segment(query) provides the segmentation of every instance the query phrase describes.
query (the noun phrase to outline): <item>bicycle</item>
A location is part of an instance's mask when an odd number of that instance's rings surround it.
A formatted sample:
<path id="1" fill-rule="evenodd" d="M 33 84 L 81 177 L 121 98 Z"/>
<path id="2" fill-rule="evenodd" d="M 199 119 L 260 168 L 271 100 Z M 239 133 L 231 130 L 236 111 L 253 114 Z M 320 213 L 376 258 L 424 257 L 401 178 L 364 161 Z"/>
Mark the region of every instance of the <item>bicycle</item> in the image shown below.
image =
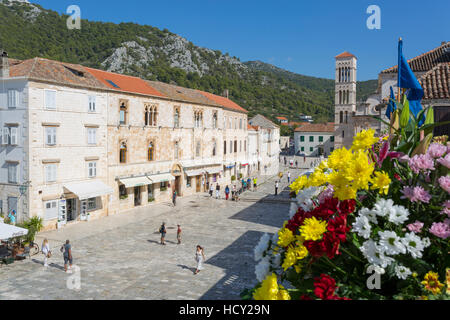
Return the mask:
<path id="1" fill-rule="evenodd" d="M 34 255 L 32 256 L 39 254 L 40 250 L 39 246 L 38 244 L 34 242 L 30 242 L 30 247 L 29 245 L 30 251 L 30 255 Z"/>

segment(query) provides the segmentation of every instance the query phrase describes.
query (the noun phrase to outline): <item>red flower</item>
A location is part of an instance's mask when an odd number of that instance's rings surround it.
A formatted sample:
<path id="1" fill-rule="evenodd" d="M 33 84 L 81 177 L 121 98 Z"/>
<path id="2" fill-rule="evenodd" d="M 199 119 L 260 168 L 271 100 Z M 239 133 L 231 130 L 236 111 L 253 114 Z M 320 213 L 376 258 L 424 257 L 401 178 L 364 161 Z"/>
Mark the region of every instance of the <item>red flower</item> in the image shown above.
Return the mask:
<path id="1" fill-rule="evenodd" d="M 356 207 L 356 201 L 353 199 L 349 200 L 341 201 L 339 204 L 339 209 L 340 213 L 348 215 L 354 212 Z"/>
<path id="2" fill-rule="evenodd" d="M 333 278 L 327 275 L 323 274 L 322 273 L 319 279 L 319 277 L 315 278 L 315 282 L 314 285 L 315 289 L 314 292 L 317 297 L 323 300 L 329 300 L 333 295 L 334 297 L 335 290 L 337 289 L 336 282 Z"/>
<path id="3" fill-rule="evenodd" d="M 300 300 L 314 300 L 312 298 L 307 295 L 302 295 L 300 298 Z"/>

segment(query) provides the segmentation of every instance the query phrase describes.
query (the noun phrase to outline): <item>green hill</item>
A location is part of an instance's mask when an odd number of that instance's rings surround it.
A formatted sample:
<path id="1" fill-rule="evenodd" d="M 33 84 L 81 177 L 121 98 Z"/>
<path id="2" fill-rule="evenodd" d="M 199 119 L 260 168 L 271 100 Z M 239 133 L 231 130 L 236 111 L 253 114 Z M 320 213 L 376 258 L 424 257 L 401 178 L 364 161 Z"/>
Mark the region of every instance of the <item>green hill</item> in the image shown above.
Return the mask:
<path id="1" fill-rule="evenodd" d="M 276 116 L 283 115 L 294 121 L 298 120 L 298 115 L 302 113 L 314 116 L 316 121 L 332 121 L 334 106 L 334 81 L 295 74 L 261 62 L 251 62 L 243 63 L 237 58 L 221 52 L 199 47 L 185 39 L 167 30 L 160 30 L 152 26 L 129 23 L 119 24 L 82 20 L 81 30 L 69 30 L 66 26 L 67 15 L 62 15 L 37 5 L 5 0 L 0 0 L 0 44 L 12 58 L 27 59 L 37 56 L 62 61 L 81 64 L 95 68 L 138 76 L 144 78 L 207 91 L 221 95 L 227 88 L 232 100 L 249 110 L 251 116 L 260 113 L 272 119 Z M 358 87 L 359 98 L 367 95 L 376 89 L 376 81 L 362 82 Z"/>

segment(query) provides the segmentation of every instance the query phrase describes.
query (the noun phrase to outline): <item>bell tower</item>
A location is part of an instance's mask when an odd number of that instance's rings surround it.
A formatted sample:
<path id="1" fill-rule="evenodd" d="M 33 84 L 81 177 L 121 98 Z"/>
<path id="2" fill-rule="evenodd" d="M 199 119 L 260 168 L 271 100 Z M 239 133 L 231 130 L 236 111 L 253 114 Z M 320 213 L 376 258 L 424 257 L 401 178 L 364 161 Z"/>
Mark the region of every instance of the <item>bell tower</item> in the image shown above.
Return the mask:
<path id="1" fill-rule="evenodd" d="M 352 54 L 348 52 L 344 52 L 336 57 L 335 101 L 335 149 L 340 148 L 344 146 L 348 149 L 352 144 L 354 132 L 353 116 L 356 111 L 356 95 L 357 73 L 357 58 Z"/>

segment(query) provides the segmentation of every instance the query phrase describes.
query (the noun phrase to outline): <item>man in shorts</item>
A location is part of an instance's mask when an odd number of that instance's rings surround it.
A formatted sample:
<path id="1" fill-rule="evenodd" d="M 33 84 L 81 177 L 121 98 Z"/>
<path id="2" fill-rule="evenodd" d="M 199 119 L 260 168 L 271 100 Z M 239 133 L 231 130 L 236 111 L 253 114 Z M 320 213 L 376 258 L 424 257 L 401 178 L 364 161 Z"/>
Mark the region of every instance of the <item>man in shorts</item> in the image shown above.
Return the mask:
<path id="1" fill-rule="evenodd" d="M 73 259 L 71 249 L 70 241 L 66 239 L 66 243 L 61 247 L 61 251 L 63 252 L 64 262 L 64 268 L 66 273 L 71 273 L 73 263 Z M 69 264 L 69 270 L 68 267 L 68 262 Z"/>

